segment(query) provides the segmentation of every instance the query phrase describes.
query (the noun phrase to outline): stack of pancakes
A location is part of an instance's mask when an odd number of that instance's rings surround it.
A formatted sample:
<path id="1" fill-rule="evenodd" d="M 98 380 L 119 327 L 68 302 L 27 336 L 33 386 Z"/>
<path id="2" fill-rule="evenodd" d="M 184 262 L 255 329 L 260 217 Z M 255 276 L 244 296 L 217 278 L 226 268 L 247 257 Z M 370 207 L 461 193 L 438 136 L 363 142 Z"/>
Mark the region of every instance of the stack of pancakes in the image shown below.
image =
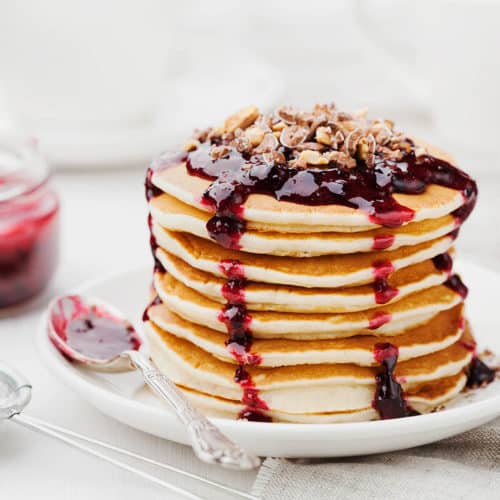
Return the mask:
<path id="1" fill-rule="evenodd" d="M 154 293 L 144 317 L 153 362 L 199 406 L 211 415 L 262 421 L 309 422 L 336 422 L 398 417 L 431 411 L 459 393 L 467 383 L 466 370 L 472 359 L 474 342 L 462 309 L 467 289 L 452 272 L 453 244 L 460 221 L 456 214 L 467 201 L 461 191 L 432 183 L 420 194 L 393 194 L 395 201 L 413 212 L 411 221 L 388 228 L 374 222 L 363 208 L 335 204 L 315 205 L 280 200 L 266 193 L 250 193 L 237 209 L 237 221 L 245 221 L 235 234 L 234 228 L 226 229 L 224 239 L 209 229 L 215 211 L 203 197 L 215 180 L 196 175 L 187 167 L 189 153 L 160 158 L 148 172 L 147 189 L 150 212 L 151 242 L 155 258 Z"/>

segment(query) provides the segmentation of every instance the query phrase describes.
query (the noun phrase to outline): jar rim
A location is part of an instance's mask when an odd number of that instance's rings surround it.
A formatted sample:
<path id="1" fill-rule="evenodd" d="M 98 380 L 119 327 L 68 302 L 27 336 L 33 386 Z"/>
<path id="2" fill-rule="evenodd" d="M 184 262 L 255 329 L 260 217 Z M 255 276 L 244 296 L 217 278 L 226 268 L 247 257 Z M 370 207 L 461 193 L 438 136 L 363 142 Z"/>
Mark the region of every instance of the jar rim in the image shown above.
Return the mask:
<path id="1" fill-rule="evenodd" d="M 31 193 L 34 192 L 47 183 L 50 176 L 50 169 L 48 164 L 39 150 L 37 138 L 28 137 L 15 132 L 9 133 L 0 135 L 0 205 Z"/>

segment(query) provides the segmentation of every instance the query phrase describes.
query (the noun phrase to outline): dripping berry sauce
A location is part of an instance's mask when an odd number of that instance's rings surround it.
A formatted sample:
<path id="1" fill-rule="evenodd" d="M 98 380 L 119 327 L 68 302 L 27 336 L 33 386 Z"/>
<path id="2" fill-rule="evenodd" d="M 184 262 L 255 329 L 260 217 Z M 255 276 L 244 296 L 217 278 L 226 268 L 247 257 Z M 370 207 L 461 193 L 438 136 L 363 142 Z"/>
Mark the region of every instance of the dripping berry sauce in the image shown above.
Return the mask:
<path id="1" fill-rule="evenodd" d="M 385 419 L 400 418 L 419 414 L 409 406 L 405 400 L 403 390 L 401 386 L 394 376 L 394 372 L 397 362 L 399 353 L 397 347 L 389 343 L 379 343 L 374 346 L 374 358 L 380 365 L 380 370 L 375 377 L 376 383 L 376 387 L 374 399 L 372 403 L 373 408 L 377 411 L 381 419 Z"/>
<path id="2" fill-rule="evenodd" d="M 444 284 L 446 286 L 462 297 L 465 300 L 468 294 L 468 289 L 466 285 L 462 281 L 458 274 L 452 274 Z"/>
<path id="3" fill-rule="evenodd" d="M 477 352 L 477 343 L 473 340 L 468 341 L 460 341 L 460 344 L 466 349 L 471 352 L 473 357 L 471 362 L 466 371 L 467 377 L 466 388 L 473 389 L 485 386 L 492 382 L 496 377 L 497 369 L 490 368 L 487 364 L 478 357 Z M 462 317 L 462 324 L 460 325 L 463 329 L 465 326 L 465 321 Z"/>
<path id="4" fill-rule="evenodd" d="M 388 235 L 375 235 L 373 239 L 372 249 L 375 250 L 384 250 L 391 247 L 393 244 L 395 240 L 395 236 L 390 234 L 386 234 Z"/>
<path id="5" fill-rule="evenodd" d="M 393 264 L 389 261 L 377 261 L 372 264 L 373 272 L 375 279 L 373 286 L 374 290 L 375 302 L 378 304 L 384 304 L 390 301 L 398 295 L 399 291 L 398 289 L 391 286 L 388 281 L 388 277 L 394 270 Z"/>
<path id="6" fill-rule="evenodd" d="M 450 275 L 453 267 L 453 260 L 449 253 L 445 252 L 436 256 L 432 260 L 434 265 L 437 270 L 443 271 Z"/>
<path id="7" fill-rule="evenodd" d="M 157 294 L 156 297 L 148 304 L 143 313 L 142 320 L 144 322 L 149 320 L 149 309 L 154 306 L 156 305 L 160 305 L 162 302 L 159 296 Z"/>
<path id="8" fill-rule="evenodd" d="M 251 376 L 248 372 L 243 364 L 240 364 L 236 370 L 234 379 L 243 389 L 242 403 L 246 405 L 244 409 L 240 411 L 239 416 L 240 419 L 263 422 L 271 422 L 272 418 L 264 414 L 262 410 L 269 410 L 267 403 L 260 398 L 258 389 L 256 388 Z"/>
<path id="9" fill-rule="evenodd" d="M 390 322 L 392 319 L 392 314 L 381 311 L 377 311 L 369 320 L 369 329 L 374 330 L 375 330 Z"/>
<path id="10" fill-rule="evenodd" d="M 436 256 L 432 259 L 434 265 L 437 270 L 444 271 L 448 273 L 449 277 L 444 284 L 446 286 L 462 297 L 465 300 L 468 294 L 468 288 L 462 281 L 458 274 L 452 274 L 453 264 L 453 260 L 449 253 L 445 252 Z"/>
<path id="11" fill-rule="evenodd" d="M 152 231 L 152 218 L 151 214 L 148 214 L 148 225 L 150 232 L 150 238 L 149 242 L 154 264 L 154 272 L 165 273 L 166 271 L 163 265 L 158 258 L 156 254 L 156 251 L 159 246 L 155 237 Z"/>
<path id="12" fill-rule="evenodd" d="M 261 411 L 268 410 L 268 406 L 259 396 L 259 391 L 255 386 L 250 375 L 246 369 L 245 365 L 258 365 L 263 360 L 259 354 L 250 352 L 253 338 L 250 328 L 251 317 L 247 310 L 244 291 L 247 283 L 243 266 L 238 260 L 221 260 L 218 266 L 227 279 L 220 290 L 227 302 L 219 314 L 219 320 L 225 324 L 228 334 L 228 338 L 226 342 L 227 350 L 238 363 L 234 379 L 243 389 L 242 403 L 246 406 L 239 414 L 239 418 L 254 421 L 268 422 L 272 420 Z"/>
<path id="13" fill-rule="evenodd" d="M 496 377 L 496 370 L 491 368 L 485 363 L 475 354 L 468 368 L 467 373 L 467 381 L 466 386 L 469 388 L 478 388 L 486 385 L 492 382 Z"/>

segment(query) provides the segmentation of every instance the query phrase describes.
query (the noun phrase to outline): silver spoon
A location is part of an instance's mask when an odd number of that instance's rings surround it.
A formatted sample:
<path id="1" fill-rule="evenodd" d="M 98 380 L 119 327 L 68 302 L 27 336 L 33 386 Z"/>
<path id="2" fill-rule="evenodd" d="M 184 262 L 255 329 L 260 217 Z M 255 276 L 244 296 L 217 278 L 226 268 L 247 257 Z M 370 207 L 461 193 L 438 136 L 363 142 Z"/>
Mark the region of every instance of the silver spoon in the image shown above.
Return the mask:
<path id="1" fill-rule="evenodd" d="M 145 353 L 145 347 L 135 330 L 120 311 L 102 301 L 74 295 L 57 297 L 50 303 L 48 311 L 48 334 L 53 343 L 65 356 L 90 368 L 102 371 L 123 371 L 137 369 L 141 371 L 145 381 L 158 395 L 169 403 L 180 420 L 186 425 L 192 448 L 197 457 L 204 462 L 219 464 L 226 467 L 244 470 L 254 469 L 260 465 L 260 459 L 256 456 L 248 453 L 222 433 L 219 429 L 192 405 L 174 383 L 154 367 Z"/>

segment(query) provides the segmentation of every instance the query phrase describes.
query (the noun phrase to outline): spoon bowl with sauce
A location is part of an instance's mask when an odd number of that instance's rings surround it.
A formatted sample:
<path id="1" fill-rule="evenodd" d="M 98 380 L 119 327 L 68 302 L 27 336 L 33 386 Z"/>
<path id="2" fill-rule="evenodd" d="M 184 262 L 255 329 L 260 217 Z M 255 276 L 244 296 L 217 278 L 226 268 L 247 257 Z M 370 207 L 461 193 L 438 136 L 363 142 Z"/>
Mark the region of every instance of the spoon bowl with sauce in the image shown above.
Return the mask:
<path id="1" fill-rule="evenodd" d="M 223 434 L 220 430 L 192 405 L 171 380 L 155 368 L 148 357 L 146 346 L 133 326 L 120 311 L 100 300 L 87 298 L 77 295 L 68 295 L 55 298 L 48 307 L 47 326 L 49 338 L 59 351 L 69 360 L 84 365 L 88 368 L 103 371 L 123 371 L 137 369 L 142 373 L 145 382 L 153 391 L 170 404 L 177 416 L 186 426 L 193 450 L 200 460 L 209 463 L 216 463 L 226 467 L 247 470 L 260 466 L 260 458 L 247 453 Z"/>

